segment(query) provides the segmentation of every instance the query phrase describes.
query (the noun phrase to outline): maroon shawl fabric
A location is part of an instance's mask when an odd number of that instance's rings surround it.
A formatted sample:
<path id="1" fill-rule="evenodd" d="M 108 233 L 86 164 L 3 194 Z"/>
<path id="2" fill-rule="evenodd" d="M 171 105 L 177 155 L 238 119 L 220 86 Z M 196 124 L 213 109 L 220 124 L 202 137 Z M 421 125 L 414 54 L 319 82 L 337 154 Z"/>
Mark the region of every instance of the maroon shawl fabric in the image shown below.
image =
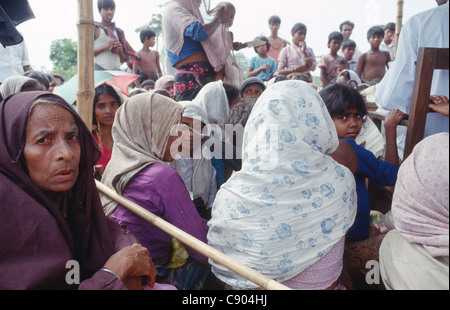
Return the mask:
<path id="1" fill-rule="evenodd" d="M 82 120 L 62 98 L 47 92 L 25 92 L 13 95 L 5 99 L 0 106 L 0 289 L 77 289 L 79 286 L 66 284 L 66 274 L 72 267 L 66 265 L 69 260 L 77 260 L 81 268 L 81 281 L 91 278 L 99 268 L 103 267 L 108 258 L 118 250 L 133 243 L 137 240 L 104 216 L 99 195 L 93 177 L 93 166 L 100 156 L 100 152 L 89 130 Z M 79 177 L 72 191 L 72 195 L 67 206 L 68 213 L 67 220 L 62 216 L 57 205 L 47 198 L 22 168 L 24 165 L 23 152 L 26 136 L 26 127 L 30 106 L 39 98 L 52 101 L 71 112 L 80 129 L 80 139 L 81 153 Z M 108 285 L 90 283 L 89 288 L 106 287 Z"/>

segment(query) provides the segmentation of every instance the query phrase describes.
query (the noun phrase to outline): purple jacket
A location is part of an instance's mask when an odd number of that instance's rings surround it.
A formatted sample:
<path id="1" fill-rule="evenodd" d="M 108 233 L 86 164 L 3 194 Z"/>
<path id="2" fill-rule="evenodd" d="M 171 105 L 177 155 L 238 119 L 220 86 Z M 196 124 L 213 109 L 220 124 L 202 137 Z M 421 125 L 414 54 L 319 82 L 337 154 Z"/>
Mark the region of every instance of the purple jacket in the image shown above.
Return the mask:
<path id="1" fill-rule="evenodd" d="M 123 196 L 144 208 L 150 212 L 207 244 L 207 234 L 208 230 L 207 221 L 200 217 L 186 187 L 182 178 L 175 169 L 163 164 L 156 163 L 149 166 L 138 173 L 128 184 L 123 192 Z M 119 205 L 115 212 L 109 217 L 125 227 L 134 234 L 142 245 L 148 248 L 154 262 L 157 263 L 168 261 L 173 253 L 173 249 L 171 241 L 172 237 L 155 226 Z M 187 246 L 186 249 L 194 260 L 204 264 L 208 264 L 208 258 Z"/>

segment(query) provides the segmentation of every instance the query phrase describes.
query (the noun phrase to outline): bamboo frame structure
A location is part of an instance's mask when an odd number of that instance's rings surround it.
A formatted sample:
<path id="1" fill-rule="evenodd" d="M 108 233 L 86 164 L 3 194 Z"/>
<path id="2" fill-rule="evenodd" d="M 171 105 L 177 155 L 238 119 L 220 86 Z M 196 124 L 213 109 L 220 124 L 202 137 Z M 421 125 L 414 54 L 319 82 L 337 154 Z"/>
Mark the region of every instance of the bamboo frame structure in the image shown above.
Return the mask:
<path id="1" fill-rule="evenodd" d="M 90 130 L 92 128 L 93 103 L 95 94 L 94 69 L 94 28 L 93 5 L 93 0 L 78 0 L 78 14 L 79 19 L 77 23 L 78 31 L 78 78 L 77 101 L 77 111 Z"/>
<path id="2" fill-rule="evenodd" d="M 399 38 L 400 36 L 403 24 L 403 14 L 404 0 L 397 0 L 397 8 L 396 25 L 396 29 L 394 43 L 394 55 L 393 60 L 395 60 L 397 54 Z"/>
<path id="3" fill-rule="evenodd" d="M 124 207 L 141 217 L 188 246 L 203 254 L 209 258 L 233 271 L 243 277 L 258 285 L 266 290 L 289 290 L 291 289 L 274 280 L 263 275 L 232 258 L 225 255 L 219 251 L 183 231 L 171 224 L 165 221 L 136 204 L 120 195 L 99 181 L 96 181 L 97 187 L 99 191 L 111 198 Z"/>

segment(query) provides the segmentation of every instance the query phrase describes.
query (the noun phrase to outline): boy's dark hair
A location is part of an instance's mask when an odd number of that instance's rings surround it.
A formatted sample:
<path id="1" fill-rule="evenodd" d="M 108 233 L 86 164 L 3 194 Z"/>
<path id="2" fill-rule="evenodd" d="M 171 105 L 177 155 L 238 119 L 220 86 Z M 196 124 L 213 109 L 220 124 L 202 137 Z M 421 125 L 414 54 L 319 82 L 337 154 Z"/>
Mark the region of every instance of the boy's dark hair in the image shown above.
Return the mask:
<path id="1" fill-rule="evenodd" d="M 268 21 L 269 25 L 272 24 L 276 23 L 277 24 L 281 24 L 281 20 L 279 16 L 275 15 L 274 15 L 270 17 Z"/>
<path id="2" fill-rule="evenodd" d="M 115 1 L 113 0 L 98 0 L 97 7 L 98 5 L 98 11 L 100 12 L 102 8 L 110 8 L 115 9 L 116 7 Z"/>
<path id="3" fill-rule="evenodd" d="M 264 41 L 266 42 L 267 50 L 269 50 L 271 45 L 270 44 L 268 38 L 264 36 L 259 36 L 255 38 L 255 39 L 259 40 Z M 258 53 L 257 50 L 258 47 L 254 47 L 255 52 Z"/>
<path id="4" fill-rule="evenodd" d="M 292 78 L 292 80 L 300 80 L 305 82 L 310 83 L 312 82 L 308 76 L 308 75 L 301 73 L 299 73 L 295 75 Z"/>
<path id="5" fill-rule="evenodd" d="M 384 37 L 384 29 L 382 27 L 378 26 L 374 26 L 370 28 L 367 33 L 367 40 L 370 40 L 371 37 L 375 35 L 380 35 L 383 39 Z"/>
<path id="6" fill-rule="evenodd" d="M 48 91 L 50 84 L 50 78 L 46 76 L 43 72 L 39 71 L 30 71 L 26 72 L 22 75 L 24 76 L 35 79 L 36 80 L 43 85 L 44 85 L 46 91 L 47 89 Z"/>
<path id="7" fill-rule="evenodd" d="M 226 93 L 229 106 L 230 106 L 237 97 L 240 97 L 240 93 L 239 89 L 235 86 L 230 84 L 224 83 L 223 82 L 223 86 L 224 88 Z"/>
<path id="8" fill-rule="evenodd" d="M 289 78 L 288 77 L 283 75 L 280 75 L 276 77 L 274 81 L 274 83 L 277 83 L 282 81 L 289 80 Z"/>
<path id="9" fill-rule="evenodd" d="M 140 33 L 140 37 L 141 43 L 145 43 L 144 42 L 146 38 L 152 39 L 150 38 L 156 37 L 156 33 L 150 29 L 142 29 Z"/>
<path id="10" fill-rule="evenodd" d="M 291 31 L 292 36 L 296 33 L 301 30 L 305 30 L 306 33 L 307 31 L 307 26 L 302 23 L 298 23 L 294 25 Z"/>
<path id="11" fill-rule="evenodd" d="M 384 29 L 385 31 L 388 30 L 395 31 L 396 29 L 396 24 L 394 23 L 389 23 L 385 25 Z"/>
<path id="12" fill-rule="evenodd" d="M 343 41 L 341 48 L 343 50 L 347 48 L 352 47 L 356 48 L 356 44 L 355 41 L 354 41 L 350 39 Z"/>
<path id="13" fill-rule="evenodd" d="M 343 27 L 344 25 L 348 25 L 352 27 L 352 31 L 353 30 L 355 25 L 354 24 L 353 22 L 347 20 L 340 24 L 340 30 L 342 33 Z"/>
<path id="14" fill-rule="evenodd" d="M 364 99 L 359 92 L 355 89 L 346 85 L 336 83 L 330 85 L 326 87 L 320 91 L 320 95 L 326 106 L 331 117 L 341 116 L 350 109 L 354 108 L 364 117 L 367 113 L 367 108 Z"/>
<path id="15" fill-rule="evenodd" d="M 342 42 L 344 40 L 344 36 L 339 32 L 335 31 L 331 33 L 330 32 L 328 39 L 328 47 L 329 45 L 333 40 L 340 41 Z"/>
<path id="16" fill-rule="evenodd" d="M 150 79 L 146 80 L 141 83 L 141 88 L 142 88 L 148 85 L 155 85 L 155 81 Z"/>
<path id="17" fill-rule="evenodd" d="M 346 65 L 347 68 L 349 68 L 349 66 L 348 62 L 344 59 L 341 59 L 339 60 L 335 63 L 334 68 L 336 70 L 338 66 L 342 65 L 342 64 Z"/>
<path id="18" fill-rule="evenodd" d="M 99 96 L 103 94 L 109 95 L 110 96 L 114 98 L 117 102 L 120 107 L 122 103 L 121 99 L 113 87 L 109 85 L 105 84 L 102 84 L 95 88 L 95 93 L 93 105 L 94 106 L 93 113 L 92 123 L 93 125 L 97 125 L 97 121 L 95 115 L 95 105 L 97 104 Z"/>

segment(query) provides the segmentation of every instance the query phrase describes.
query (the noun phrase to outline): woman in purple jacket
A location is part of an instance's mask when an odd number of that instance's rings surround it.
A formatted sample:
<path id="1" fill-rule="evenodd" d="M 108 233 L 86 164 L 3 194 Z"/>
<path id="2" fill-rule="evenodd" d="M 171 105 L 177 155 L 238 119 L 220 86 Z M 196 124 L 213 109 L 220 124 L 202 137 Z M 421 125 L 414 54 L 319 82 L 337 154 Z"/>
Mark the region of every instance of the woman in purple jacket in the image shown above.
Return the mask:
<path id="1" fill-rule="evenodd" d="M 120 194 L 161 218 L 200 240 L 207 243 L 207 221 L 200 217 L 185 185 L 183 180 L 176 170 L 165 163 L 174 161 L 177 151 L 174 142 L 179 141 L 178 132 L 184 107 L 171 99 L 157 94 L 142 94 L 133 97 L 126 101 L 117 112 L 113 132 L 115 144 L 111 160 L 102 178 L 104 184 L 113 188 Z M 207 257 L 186 246 L 187 253 L 166 233 L 105 196 L 101 196 L 105 213 L 111 218 L 129 229 L 150 252 L 157 268 L 158 282 L 170 284 L 180 289 L 201 289 L 210 272 Z M 174 261 L 174 247 L 190 256 L 181 261 Z M 186 136 L 189 142 L 192 138 L 190 133 L 185 132 Z"/>

